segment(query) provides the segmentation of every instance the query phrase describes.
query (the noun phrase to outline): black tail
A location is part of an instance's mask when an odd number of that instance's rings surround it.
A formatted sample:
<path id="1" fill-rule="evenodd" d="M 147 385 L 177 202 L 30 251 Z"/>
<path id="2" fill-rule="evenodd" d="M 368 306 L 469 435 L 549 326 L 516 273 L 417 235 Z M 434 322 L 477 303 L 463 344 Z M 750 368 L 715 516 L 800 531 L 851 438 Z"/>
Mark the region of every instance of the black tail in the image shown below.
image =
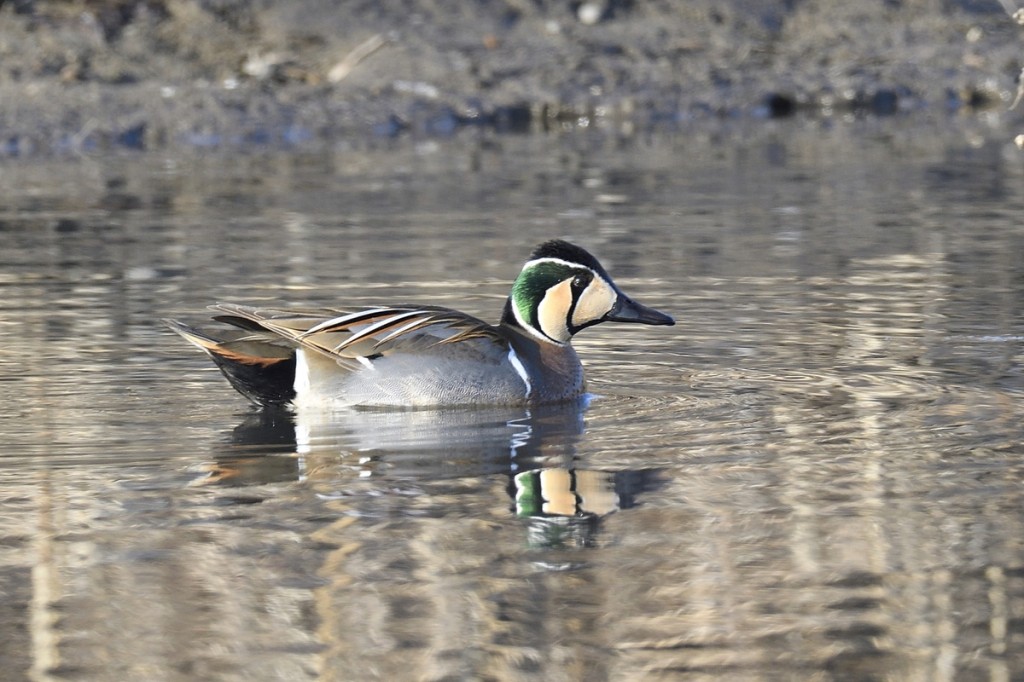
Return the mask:
<path id="1" fill-rule="evenodd" d="M 294 350 L 261 339 L 250 332 L 228 331 L 223 339 L 214 338 L 194 328 L 174 320 L 164 319 L 164 323 L 188 341 L 208 354 L 235 389 L 251 401 L 260 406 L 281 406 L 295 399 L 294 384 L 296 362 Z"/>

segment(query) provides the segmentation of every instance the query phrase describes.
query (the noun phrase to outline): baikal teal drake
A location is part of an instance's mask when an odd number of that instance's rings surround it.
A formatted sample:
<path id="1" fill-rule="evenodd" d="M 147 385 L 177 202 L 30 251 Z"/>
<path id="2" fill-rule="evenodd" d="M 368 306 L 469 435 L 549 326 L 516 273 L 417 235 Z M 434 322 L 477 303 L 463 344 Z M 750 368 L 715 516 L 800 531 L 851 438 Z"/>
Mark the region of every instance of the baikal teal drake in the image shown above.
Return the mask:
<path id="1" fill-rule="evenodd" d="M 598 261 L 584 249 L 558 239 L 537 246 L 514 283 L 499 324 L 493 325 L 457 310 L 432 306 L 398 305 L 349 310 L 335 309 L 312 310 L 260 308 L 224 303 L 211 306 L 215 320 L 230 325 L 221 333 L 207 333 L 173 320 L 164 320 L 172 329 L 208 354 L 235 389 L 261 406 L 290 405 L 297 407 L 434 407 L 464 405 L 527 405 L 571 400 L 585 393 L 584 370 L 570 341 L 583 328 L 607 321 L 673 326 L 674 318 L 634 301 L 619 289 Z"/>

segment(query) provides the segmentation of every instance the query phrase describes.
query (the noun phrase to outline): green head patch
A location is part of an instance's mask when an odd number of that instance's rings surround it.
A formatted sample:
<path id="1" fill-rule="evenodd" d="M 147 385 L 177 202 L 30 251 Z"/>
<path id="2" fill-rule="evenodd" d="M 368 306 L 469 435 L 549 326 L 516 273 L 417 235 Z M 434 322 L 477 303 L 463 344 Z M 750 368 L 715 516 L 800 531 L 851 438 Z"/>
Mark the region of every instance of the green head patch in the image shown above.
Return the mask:
<path id="1" fill-rule="evenodd" d="M 577 269 L 565 263 L 547 260 L 541 260 L 525 268 L 514 282 L 511 293 L 511 298 L 519 319 L 539 330 L 537 315 L 538 308 L 548 290 L 560 282 L 573 276 Z"/>

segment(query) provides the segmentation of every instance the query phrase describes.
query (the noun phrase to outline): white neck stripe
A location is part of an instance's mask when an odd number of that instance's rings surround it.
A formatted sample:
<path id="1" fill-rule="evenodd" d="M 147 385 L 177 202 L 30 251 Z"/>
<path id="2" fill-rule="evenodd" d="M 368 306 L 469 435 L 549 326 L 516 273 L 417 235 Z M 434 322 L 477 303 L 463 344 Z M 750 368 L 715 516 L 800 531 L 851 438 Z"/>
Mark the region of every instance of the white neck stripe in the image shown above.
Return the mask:
<path id="1" fill-rule="evenodd" d="M 508 358 L 513 367 L 525 384 L 525 397 L 529 399 L 533 390 L 529 375 L 525 367 L 516 353 L 514 349 L 510 345 L 508 356 Z"/>

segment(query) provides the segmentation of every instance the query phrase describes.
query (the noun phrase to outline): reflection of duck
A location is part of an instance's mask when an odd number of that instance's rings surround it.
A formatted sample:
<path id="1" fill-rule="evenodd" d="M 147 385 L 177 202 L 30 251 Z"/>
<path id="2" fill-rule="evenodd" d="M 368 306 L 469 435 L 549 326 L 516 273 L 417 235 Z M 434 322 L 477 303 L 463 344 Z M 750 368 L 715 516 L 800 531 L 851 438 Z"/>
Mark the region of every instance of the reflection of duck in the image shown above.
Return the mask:
<path id="1" fill-rule="evenodd" d="M 500 323 L 496 326 L 452 309 L 427 306 L 378 307 L 360 310 L 272 310 L 225 304 L 214 305 L 215 319 L 240 328 L 215 337 L 170 319 L 168 325 L 211 357 L 236 389 L 259 405 L 295 404 L 304 407 L 502 405 L 533 405 L 575 399 L 584 393 L 583 369 L 570 341 L 576 332 L 600 322 L 613 321 L 659 325 L 675 324 L 671 317 L 633 301 L 618 288 L 597 260 L 583 248 L 555 239 L 538 246 L 515 281 Z"/>
<path id="2" fill-rule="evenodd" d="M 660 485 L 660 471 L 653 470 L 606 471 L 553 467 L 524 471 L 513 476 L 509 491 L 514 498 L 516 516 L 528 519 L 530 543 L 536 546 L 592 546 L 601 518 L 616 511 L 634 506 L 637 493 L 652 490 Z"/>
<path id="3" fill-rule="evenodd" d="M 205 475 L 196 481 L 197 485 L 217 484 L 235 486 L 258 485 L 296 480 L 301 476 L 300 461 L 295 457 L 296 443 L 294 415 L 289 410 L 270 408 L 251 413 L 231 432 L 229 445 L 225 446 L 218 455 L 215 462 L 203 467 Z"/>
<path id="4" fill-rule="evenodd" d="M 436 480 L 508 473 L 547 464 L 571 463 L 576 443 L 584 429 L 583 415 L 590 398 L 585 396 L 572 402 L 528 408 L 516 407 L 457 408 L 442 410 L 382 411 L 350 409 L 336 411 L 263 409 L 253 413 L 231 432 L 230 445 L 223 449 L 211 473 L 217 482 L 247 485 L 301 478 L 306 459 L 315 456 L 342 457 L 345 467 L 355 467 L 360 476 Z M 262 460 L 278 460 L 276 465 Z"/>
<path id="5" fill-rule="evenodd" d="M 265 410 L 253 413 L 232 432 L 231 443 L 201 483 L 240 486 L 298 480 L 304 476 L 309 458 L 325 458 L 364 480 L 431 482 L 486 476 L 509 475 L 508 490 L 516 516 L 527 520 L 529 542 L 535 546 L 590 546 L 604 516 L 634 506 L 636 495 L 661 485 L 658 470 L 602 471 L 576 468 L 575 446 L 583 432 L 587 398 L 572 403 L 522 408 L 452 409 L 390 412 L 351 410 L 341 412 Z"/>
<path id="6" fill-rule="evenodd" d="M 576 470 L 554 467 L 521 472 L 513 477 L 515 505 L 517 516 L 576 516 L 591 515 L 602 516 L 617 510 L 619 506 L 619 496 L 615 490 L 615 473 L 592 470 Z"/>
<path id="7" fill-rule="evenodd" d="M 335 412 L 326 421 L 320 411 L 299 411 L 296 425 L 297 449 L 299 453 L 350 452 L 359 455 L 362 476 L 382 476 L 389 479 L 448 479 L 508 473 L 522 460 L 532 461 L 551 453 L 571 459 L 578 439 L 583 431 L 583 400 L 567 405 L 541 406 L 535 409 L 511 408 L 428 410 L 393 412 L 354 410 L 339 421 Z"/>

